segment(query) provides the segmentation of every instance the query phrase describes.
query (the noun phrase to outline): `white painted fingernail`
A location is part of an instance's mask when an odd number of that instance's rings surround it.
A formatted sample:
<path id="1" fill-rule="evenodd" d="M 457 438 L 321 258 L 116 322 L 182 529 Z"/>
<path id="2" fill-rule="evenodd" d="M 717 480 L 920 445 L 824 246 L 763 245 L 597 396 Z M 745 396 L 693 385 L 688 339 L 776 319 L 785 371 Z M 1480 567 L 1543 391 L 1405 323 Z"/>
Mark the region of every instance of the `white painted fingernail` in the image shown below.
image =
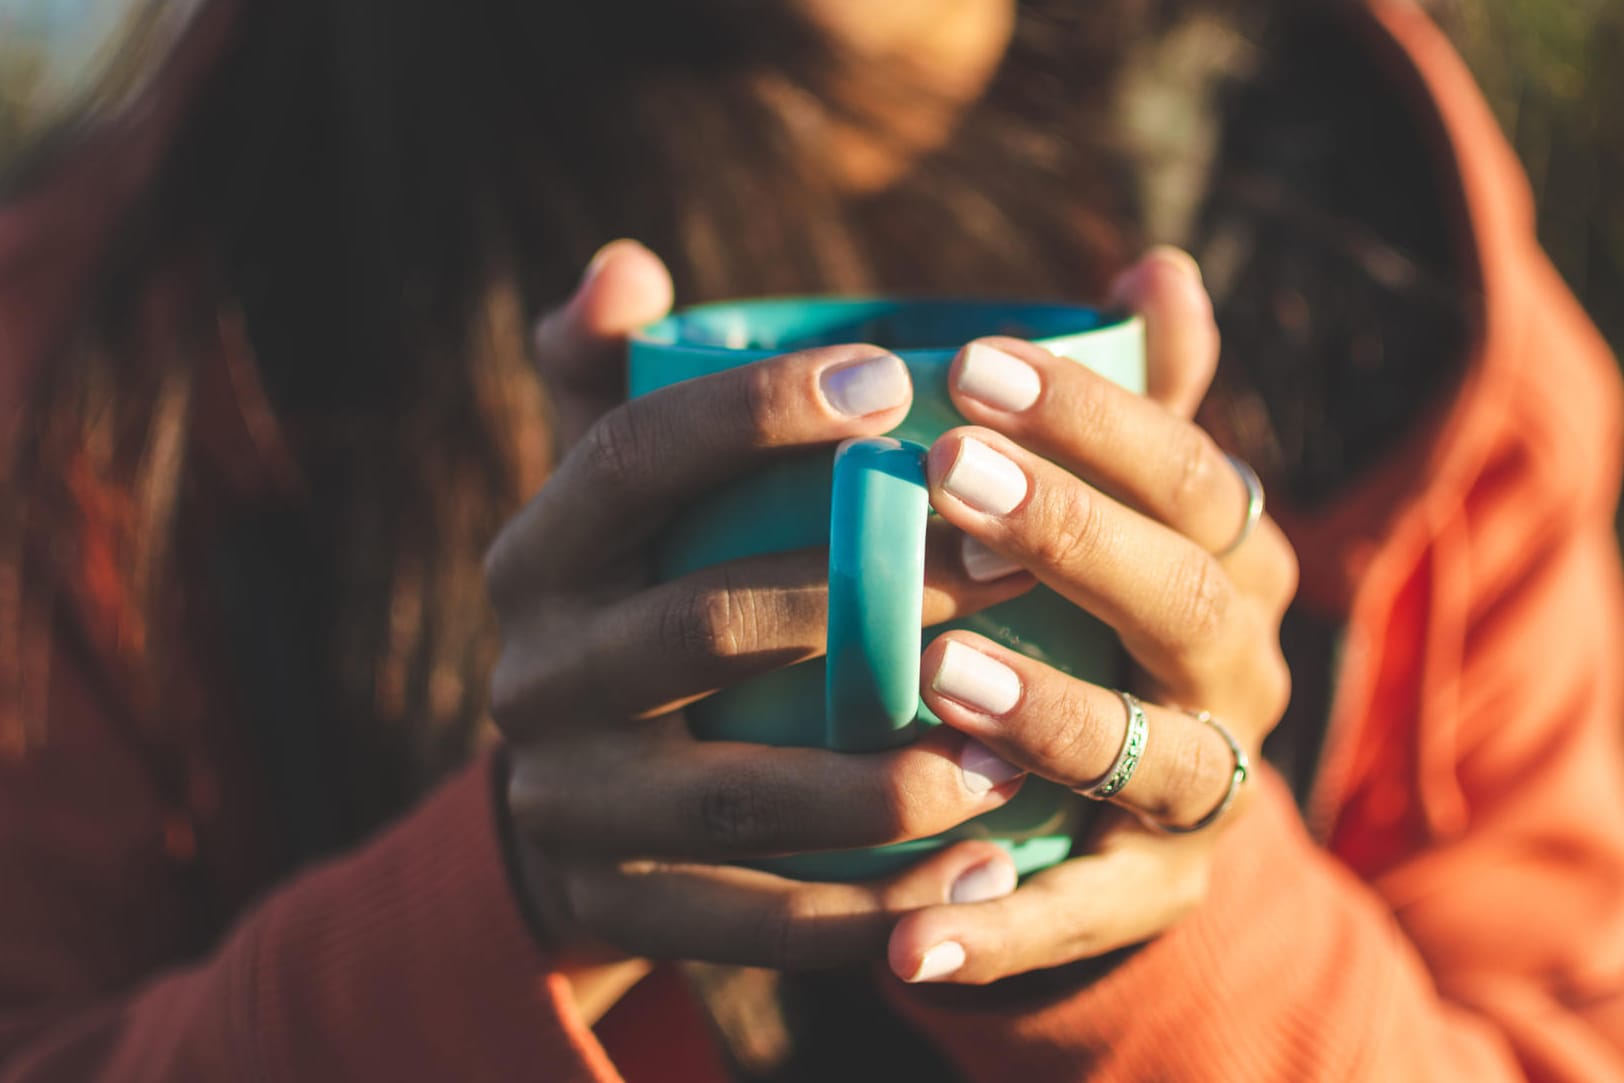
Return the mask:
<path id="1" fill-rule="evenodd" d="M 960 754 L 959 761 L 964 786 L 972 796 L 983 797 L 995 787 L 1026 774 L 1021 768 L 1002 759 L 985 746 L 975 741 L 967 741 Z"/>
<path id="2" fill-rule="evenodd" d="M 990 582 L 1022 570 L 1023 566 L 1018 562 L 995 551 L 976 538 L 966 535 L 961 545 L 961 559 L 966 572 L 972 580 L 979 582 Z"/>
<path id="3" fill-rule="evenodd" d="M 848 416 L 864 416 L 897 407 L 907 402 L 910 391 L 910 382 L 906 366 L 900 358 L 889 354 L 829 369 L 822 373 L 820 383 L 823 396 L 833 409 Z"/>
<path id="4" fill-rule="evenodd" d="M 937 692 L 983 713 L 1001 715 L 1013 709 L 1022 696 L 1021 680 L 1013 669 L 991 657 L 955 641 L 949 641 L 944 649 L 941 662 L 933 678 L 931 687 Z"/>
<path id="5" fill-rule="evenodd" d="M 924 955 L 914 973 L 905 980 L 911 983 L 925 982 L 939 980 L 952 974 L 962 968 L 968 958 L 962 945 L 955 941 L 944 941 L 930 948 Z"/>
<path id="6" fill-rule="evenodd" d="M 1008 861 L 996 860 L 977 865 L 962 873 L 952 884 L 949 891 L 949 901 L 954 904 L 968 904 L 990 901 L 1008 896 L 1016 889 L 1018 878 L 1014 865 Z"/>
<path id="7" fill-rule="evenodd" d="M 984 513 L 995 515 L 1005 515 L 1014 510 L 1026 497 L 1028 486 L 1025 474 L 1011 459 L 975 439 L 963 438 L 960 442 L 959 454 L 942 482 L 948 492 Z"/>
<path id="8" fill-rule="evenodd" d="M 1024 411 L 1036 402 L 1041 391 L 1041 379 L 1037 371 L 1028 363 L 1012 355 L 983 344 L 975 343 L 967 347 L 960 365 L 957 383 L 959 391 L 996 409 L 1011 412 Z"/>

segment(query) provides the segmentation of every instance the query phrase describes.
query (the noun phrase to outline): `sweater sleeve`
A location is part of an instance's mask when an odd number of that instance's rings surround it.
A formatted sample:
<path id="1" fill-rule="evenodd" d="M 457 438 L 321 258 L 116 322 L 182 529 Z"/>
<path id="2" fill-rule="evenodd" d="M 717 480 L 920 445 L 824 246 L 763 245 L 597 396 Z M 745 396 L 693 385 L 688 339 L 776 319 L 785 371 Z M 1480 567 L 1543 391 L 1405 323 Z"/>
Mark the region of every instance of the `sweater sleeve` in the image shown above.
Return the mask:
<path id="1" fill-rule="evenodd" d="M 211 947 L 198 949 L 214 922 L 198 912 L 208 872 L 184 860 L 185 838 L 164 837 L 178 827 L 137 740 L 120 725 L 106 681 L 67 635 L 46 635 L 55 641 L 43 656 L 29 655 L 22 682 L 45 693 L 22 697 L 24 719 L 0 711 L 0 1083 L 185 1081 L 508 1080 L 534 1072 L 559 1081 L 619 1079 L 574 1008 L 567 984 L 539 952 L 512 900 L 498 838 L 489 761 L 475 762 L 375 840 L 277 887 Z M 238 0 L 205 0 L 160 76 L 138 103 L 88 129 L 49 162 L 48 174 L 0 201 L 0 428 L 16 433 L 41 368 L 69 333 L 121 218 L 146 190 L 198 92 L 236 32 Z M 0 591 L 0 636 L 13 651 L 16 579 L 7 575 Z M 17 740 L 16 722 L 45 740 Z"/>
<path id="2" fill-rule="evenodd" d="M 601 1049 L 576 1015 L 567 982 L 549 967 L 511 897 L 495 813 L 491 763 L 478 760 L 375 839 L 278 887 L 205 954 L 187 960 L 189 871 L 164 852 L 161 808 L 144 767 L 98 705 L 91 682 L 65 649 L 54 656 L 49 741 L 19 761 L 0 762 L 0 1079 L 3 1083 L 184 1081 L 509 1080 L 537 1071 L 554 1080 L 617 1080 Z"/>
<path id="3" fill-rule="evenodd" d="M 1416 857 L 1426 872 L 1406 878 L 1415 897 L 1400 901 L 1354 875 L 1304 833 L 1283 783 L 1265 774 L 1255 803 L 1224 837 L 1206 905 L 1106 977 L 1058 1002 L 1006 1012 L 963 1011 L 933 1005 L 909 991 L 892 989 L 905 1014 L 953 1057 L 973 1083 L 1090 1081 L 1345 1080 L 1624 1080 L 1624 990 L 1618 957 L 1624 942 L 1624 828 L 1615 797 L 1598 797 L 1597 776 L 1610 774 L 1597 757 L 1613 752 L 1594 726 L 1569 742 L 1508 819 Z"/>
<path id="4" fill-rule="evenodd" d="M 1497 573 L 1504 589 L 1481 602 L 1465 646 L 1454 771 L 1468 813 L 1464 827 L 1422 838 L 1380 870 L 1363 878 L 1307 836 L 1283 783 L 1266 774 L 1255 802 L 1221 840 L 1209 897 L 1193 916 L 1094 985 L 1034 1010 L 996 1014 L 949 1010 L 894 989 L 905 1013 L 948 1050 L 974 1081 L 1449 1079 L 1586 1081 L 1624 1080 L 1624 762 L 1620 747 L 1618 564 L 1610 523 L 1595 509 Z M 1370 833 L 1380 829 L 1383 807 L 1397 814 L 1416 801 L 1401 775 L 1365 788 L 1358 811 Z"/>
<path id="5" fill-rule="evenodd" d="M 1617 372 L 1605 346 L 1549 265 L 1531 246 L 1517 267 L 1513 294 L 1529 316 L 1479 393 L 1477 431 L 1497 434 L 1467 483 L 1421 510 L 1430 538 L 1381 591 L 1390 603 L 1362 631 L 1386 656 L 1369 675 L 1356 778 L 1348 787 L 1328 849 L 1311 840 L 1279 778 L 1263 775 L 1256 800 L 1220 840 L 1208 899 L 1194 914 L 1099 981 L 1053 1002 L 1000 1013 L 951 1009 L 900 987 L 891 990 L 905 1014 L 947 1050 L 975 1081 L 1425 1080 L 1624 1081 L 1624 696 L 1621 691 L 1624 597 L 1612 514 L 1619 482 L 1620 396 Z"/>
<path id="6" fill-rule="evenodd" d="M 902 1011 L 949 1052 L 973 1081 L 1429 1080 L 1624 1081 L 1624 632 L 1624 593 L 1612 510 L 1618 495 L 1621 397 L 1617 369 L 1599 336 L 1535 243 L 1525 184 L 1467 74 L 1441 35 L 1407 2 L 1376 5 L 1437 100 L 1470 208 L 1486 299 L 1484 339 L 1463 396 L 1434 461 L 1401 464 L 1427 491 L 1401 529 L 1420 526 L 1401 547 L 1373 537 L 1400 557 L 1359 573 L 1361 598 L 1379 597 L 1378 607 L 1355 610 L 1347 664 L 1359 667 L 1358 741 L 1343 767 L 1328 846 L 1309 838 L 1281 781 L 1265 773 L 1253 803 L 1220 840 L 1208 898 L 1194 914 L 1099 980 L 1060 999 L 1001 1012 L 949 1008 L 914 989 L 891 988 Z"/>

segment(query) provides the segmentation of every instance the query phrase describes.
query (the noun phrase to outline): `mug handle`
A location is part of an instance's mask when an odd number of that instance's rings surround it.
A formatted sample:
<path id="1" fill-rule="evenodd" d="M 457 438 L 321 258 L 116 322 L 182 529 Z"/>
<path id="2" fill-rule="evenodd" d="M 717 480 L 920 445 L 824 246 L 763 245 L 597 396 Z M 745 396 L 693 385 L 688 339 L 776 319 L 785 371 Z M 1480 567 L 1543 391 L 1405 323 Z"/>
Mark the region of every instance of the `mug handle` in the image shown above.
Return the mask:
<path id="1" fill-rule="evenodd" d="M 831 502 L 825 724 L 826 748 L 851 752 L 880 751 L 913 740 L 920 712 L 919 688 L 926 531 L 929 505 L 924 446 L 886 437 L 847 440 L 835 453 Z"/>

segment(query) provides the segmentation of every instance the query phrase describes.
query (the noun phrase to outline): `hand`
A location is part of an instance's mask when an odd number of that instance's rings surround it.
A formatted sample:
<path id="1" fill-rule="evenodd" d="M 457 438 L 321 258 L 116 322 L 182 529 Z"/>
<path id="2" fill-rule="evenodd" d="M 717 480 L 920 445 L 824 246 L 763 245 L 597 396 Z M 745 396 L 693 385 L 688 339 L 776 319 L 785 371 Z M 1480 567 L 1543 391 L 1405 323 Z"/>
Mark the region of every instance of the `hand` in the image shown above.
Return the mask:
<path id="1" fill-rule="evenodd" d="M 957 896 L 983 898 L 1013 889 L 1014 877 L 984 872 L 1003 852 L 987 843 L 963 843 L 883 883 L 807 884 L 720 863 L 785 852 L 870 846 L 930 835 L 999 806 L 1020 787 L 1021 774 L 960 733 L 944 729 L 904 749 L 871 756 L 693 740 L 679 708 L 724 686 L 819 653 L 826 630 L 826 555 L 805 551 L 734 562 L 658 586 L 649 585 L 644 547 L 672 511 L 710 487 L 785 451 L 886 432 L 902 419 L 912 399 L 905 366 L 876 347 L 853 345 L 805 351 L 667 388 L 597 415 L 540 493 L 505 528 L 487 555 L 487 586 L 503 630 L 503 649 L 492 679 L 492 714 L 509 743 L 508 809 L 517 831 L 529 898 L 558 954 L 588 964 L 628 956 L 689 958 L 783 968 L 838 965 L 879 958 L 897 915 Z M 610 262 L 544 333 L 554 374 L 600 374 L 617 338 L 589 330 L 586 312 L 625 311 Z M 962 570 L 957 533 L 938 523 L 927 556 L 925 620 L 936 622 L 1009 598 L 1033 586 L 1027 575 L 981 584 Z M 604 404 L 582 391 L 572 407 L 582 424 Z M 599 386 L 589 377 L 566 387 Z"/>
<path id="2" fill-rule="evenodd" d="M 634 240 L 620 239 L 601 247 L 587 266 L 577 290 L 565 304 L 537 321 L 533 338 L 537 366 L 553 405 L 553 439 L 560 452 L 572 447 L 595 420 L 625 399 L 624 375 L 625 338 L 630 332 L 663 318 L 669 311 L 674 293 L 671 278 L 661 259 Z"/>
<path id="3" fill-rule="evenodd" d="M 1195 824 L 1224 801 L 1235 760 L 1221 735 L 1183 710 L 1210 710 L 1253 756 L 1285 707 L 1290 681 L 1279 647 L 1279 623 L 1297 583 L 1295 559 L 1281 532 L 1266 518 L 1230 553 L 1246 519 L 1248 492 L 1241 477 L 1206 434 L 1189 420 L 1216 366 L 1218 340 L 1210 303 L 1190 257 L 1164 250 L 1153 253 L 1123 281 L 1121 298 L 1144 313 L 1149 337 L 1150 395 L 1141 399 L 1029 343 L 1001 338 L 972 343 L 956 360 L 950 377 L 956 404 L 973 425 L 946 433 L 930 450 L 932 501 L 943 518 L 966 532 L 966 561 L 988 578 L 1020 568 L 1114 627 L 1137 666 L 1150 735 L 1137 771 L 1117 796 L 1090 853 L 1032 877 L 1010 896 L 969 906 L 932 906 L 902 918 L 889 943 L 890 966 L 903 979 L 979 983 L 1097 955 L 1151 938 L 1201 902 L 1220 824 L 1187 836 L 1163 834 L 1150 825 Z M 948 726 L 981 741 L 1011 763 L 1072 788 L 1088 788 L 1108 772 L 1124 739 L 1128 714 L 1117 693 L 1072 678 L 973 634 L 952 631 L 927 648 L 922 671 L 923 697 Z"/>

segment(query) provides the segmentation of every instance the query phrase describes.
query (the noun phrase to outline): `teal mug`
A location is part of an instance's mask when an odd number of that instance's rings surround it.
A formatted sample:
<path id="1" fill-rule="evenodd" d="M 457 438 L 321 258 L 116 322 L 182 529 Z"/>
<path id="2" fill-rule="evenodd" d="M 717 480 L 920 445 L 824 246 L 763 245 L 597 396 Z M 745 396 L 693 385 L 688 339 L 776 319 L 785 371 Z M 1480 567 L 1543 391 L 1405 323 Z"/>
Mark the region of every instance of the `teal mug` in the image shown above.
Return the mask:
<path id="1" fill-rule="evenodd" d="M 630 337 L 628 364 L 631 397 L 794 350 L 861 341 L 891 350 L 907 363 L 915 390 L 911 411 L 887 437 L 789 457 L 723 486 L 682 510 L 656 540 L 655 565 L 659 580 L 668 581 L 726 560 L 829 545 L 830 595 L 827 656 L 751 679 L 687 707 L 689 723 L 696 737 L 859 752 L 876 751 L 906 743 L 924 726 L 941 724 L 919 699 L 925 530 L 929 511 L 923 452 L 942 433 L 965 422 L 952 405 L 946 374 L 960 346 L 992 334 L 1024 337 L 1137 393 L 1145 391 L 1144 332 L 1140 319 L 1066 304 L 886 299 L 792 298 L 707 304 L 682 310 Z M 960 838 L 990 839 L 1007 849 L 1022 875 L 1061 861 L 1082 827 L 1090 802 L 1061 787 L 1033 778 L 1007 804 L 940 835 L 872 849 L 793 855 L 760 861 L 759 866 L 802 879 L 858 880 L 884 876 Z M 1052 592 L 1043 587 L 931 631 L 961 628 L 981 634 L 1084 680 L 1109 686 L 1119 683 L 1122 654 L 1112 631 Z"/>

